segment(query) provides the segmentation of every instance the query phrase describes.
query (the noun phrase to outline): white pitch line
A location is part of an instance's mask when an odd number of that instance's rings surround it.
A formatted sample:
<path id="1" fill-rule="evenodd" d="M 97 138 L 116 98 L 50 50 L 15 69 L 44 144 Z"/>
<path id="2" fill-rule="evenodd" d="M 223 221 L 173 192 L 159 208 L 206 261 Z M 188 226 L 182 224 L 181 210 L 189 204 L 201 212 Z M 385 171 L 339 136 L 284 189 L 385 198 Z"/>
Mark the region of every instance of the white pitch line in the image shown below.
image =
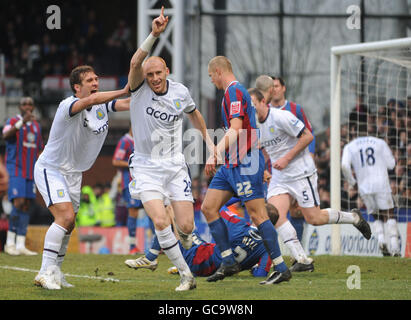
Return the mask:
<path id="1" fill-rule="evenodd" d="M 84 278 L 95 280 L 99 280 L 115 282 L 120 282 L 120 280 L 113 278 L 105 278 L 97 276 L 79 275 L 75 275 L 67 273 L 66 273 L 63 275 L 71 277 Z M 24 268 L 9 266 L 0 266 L 0 268 L 5 269 L 13 270 L 18 271 L 29 272 L 38 273 L 39 271 L 40 270 L 35 270 Z"/>

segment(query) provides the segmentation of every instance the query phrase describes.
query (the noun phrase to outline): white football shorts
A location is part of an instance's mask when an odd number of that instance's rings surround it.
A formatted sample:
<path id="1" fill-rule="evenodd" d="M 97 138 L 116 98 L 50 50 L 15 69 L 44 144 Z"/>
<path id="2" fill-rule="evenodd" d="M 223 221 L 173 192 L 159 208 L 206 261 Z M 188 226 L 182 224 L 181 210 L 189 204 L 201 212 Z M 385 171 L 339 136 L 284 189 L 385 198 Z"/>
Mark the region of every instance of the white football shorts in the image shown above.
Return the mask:
<path id="1" fill-rule="evenodd" d="M 34 180 L 39 191 L 43 198 L 47 207 L 48 207 L 56 203 L 71 202 L 73 206 L 74 212 L 78 212 L 80 204 L 81 191 L 82 173 L 77 173 L 68 175 L 64 175 L 59 171 L 57 169 L 44 167 L 39 161 L 37 161 L 34 170 Z"/>
<path id="2" fill-rule="evenodd" d="M 282 182 L 278 183 L 272 179 L 268 187 L 267 198 L 268 199 L 274 196 L 287 193 L 293 197 L 298 202 L 299 206 L 304 208 L 308 208 L 320 205 L 320 199 L 317 186 L 318 177 L 316 172 L 313 175 L 289 182 Z"/>
<path id="3" fill-rule="evenodd" d="M 394 202 L 391 193 L 375 193 L 371 194 L 365 194 L 361 195 L 361 197 L 367 209 L 368 214 L 377 214 L 379 209 L 380 210 L 386 210 L 394 208 Z"/>
<path id="4" fill-rule="evenodd" d="M 142 200 L 143 203 L 152 199 L 144 197 L 141 193 L 150 194 L 160 193 L 163 197 L 164 202 L 167 198 L 171 201 L 193 201 L 191 186 L 191 179 L 189 169 L 183 157 L 170 158 L 166 159 L 153 159 L 143 156 L 131 155 L 129 163 L 132 180 L 129 184 L 129 189 L 131 197 L 135 199 Z"/>

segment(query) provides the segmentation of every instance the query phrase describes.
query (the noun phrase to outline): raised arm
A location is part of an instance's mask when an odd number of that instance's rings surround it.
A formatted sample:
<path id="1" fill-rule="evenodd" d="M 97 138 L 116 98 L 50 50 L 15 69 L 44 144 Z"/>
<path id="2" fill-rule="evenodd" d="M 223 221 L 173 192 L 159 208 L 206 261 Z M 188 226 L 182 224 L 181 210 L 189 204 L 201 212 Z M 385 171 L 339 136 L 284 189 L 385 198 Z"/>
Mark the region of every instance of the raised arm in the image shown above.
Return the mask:
<path id="1" fill-rule="evenodd" d="M 162 7 L 160 16 L 156 18 L 152 21 L 152 30 L 148 37 L 144 41 L 137 50 L 132 57 L 130 63 L 130 69 L 128 77 L 128 81 L 130 85 L 130 90 L 133 91 L 144 81 L 144 75 L 142 65 L 144 60 L 147 56 L 149 52 L 152 48 L 155 42 L 160 35 L 165 29 L 168 23 L 168 15 L 166 18 L 164 15 L 164 7 Z"/>
<path id="2" fill-rule="evenodd" d="M 101 92 L 97 92 L 87 97 L 77 100 L 73 105 L 71 109 L 71 115 L 78 113 L 87 108 L 91 106 L 108 102 L 128 94 L 129 88 L 128 83 L 124 88 L 120 90 Z"/>
<path id="3" fill-rule="evenodd" d="M 130 109 L 130 98 L 126 98 L 124 99 L 120 99 L 116 101 L 115 108 L 117 112 L 125 111 L 129 111 Z"/>
<path id="4" fill-rule="evenodd" d="M 3 129 L 3 139 L 7 140 L 16 136 L 17 131 L 19 131 L 21 127 L 25 124 L 30 121 L 35 120 L 34 116 L 30 110 L 27 110 L 24 114 L 22 119 L 18 121 L 13 125 L 6 125 Z"/>

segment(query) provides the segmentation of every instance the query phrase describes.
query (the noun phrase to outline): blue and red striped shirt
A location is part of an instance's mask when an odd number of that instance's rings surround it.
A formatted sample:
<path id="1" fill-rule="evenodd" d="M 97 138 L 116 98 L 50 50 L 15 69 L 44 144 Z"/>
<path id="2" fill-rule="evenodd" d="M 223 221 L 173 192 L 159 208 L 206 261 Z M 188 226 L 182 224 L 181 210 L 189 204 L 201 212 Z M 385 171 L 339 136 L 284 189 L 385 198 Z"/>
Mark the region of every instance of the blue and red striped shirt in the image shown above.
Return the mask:
<path id="1" fill-rule="evenodd" d="M 14 137 L 6 140 L 6 165 L 9 175 L 13 177 L 20 177 L 32 180 L 34 167 L 40 152 L 44 147 L 43 141 L 41 133 L 41 128 L 39 124 L 36 120 L 33 120 L 24 124 L 16 133 Z M 12 128 L 22 117 L 20 114 L 15 117 L 8 119 L 3 129 L 3 134 Z"/>
<path id="2" fill-rule="evenodd" d="M 134 150 L 134 141 L 132 137 L 127 133 L 121 138 L 117 144 L 113 157 L 113 160 L 126 161 L 127 161 Z M 122 189 L 123 189 L 127 188 L 130 181 L 132 180 L 130 174 L 128 167 L 126 168 L 121 168 L 120 171 L 122 176 L 121 185 Z"/>
<path id="3" fill-rule="evenodd" d="M 269 272 L 272 262 L 271 258 L 265 248 L 263 241 L 256 228 L 252 227 L 248 221 L 232 212 L 224 205 L 220 210 L 221 217 L 227 226 L 231 247 L 242 270 L 251 269 L 255 264 L 260 264 L 253 273 L 265 276 Z M 191 248 L 187 250 L 180 245 L 183 255 L 193 274 L 197 276 L 207 276 L 213 273 L 220 265 L 222 261 L 221 253 L 215 243 L 208 243 L 201 239 L 200 235 L 196 233 L 193 237 L 193 244 Z"/>
<path id="4" fill-rule="evenodd" d="M 242 127 L 237 138 L 236 145 L 231 147 L 230 150 L 226 150 L 225 163 L 227 168 L 232 168 L 238 166 L 246 155 L 250 152 L 252 148 L 257 148 L 258 138 L 256 122 L 256 112 L 254 106 L 252 105 L 251 98 L 247 90 L 237 81 L 232 81 L 226 89 L 222 103 L 222 119 L 224 128 L 227 130 L 231 127 L 230 120 L 242 117 Z"/>

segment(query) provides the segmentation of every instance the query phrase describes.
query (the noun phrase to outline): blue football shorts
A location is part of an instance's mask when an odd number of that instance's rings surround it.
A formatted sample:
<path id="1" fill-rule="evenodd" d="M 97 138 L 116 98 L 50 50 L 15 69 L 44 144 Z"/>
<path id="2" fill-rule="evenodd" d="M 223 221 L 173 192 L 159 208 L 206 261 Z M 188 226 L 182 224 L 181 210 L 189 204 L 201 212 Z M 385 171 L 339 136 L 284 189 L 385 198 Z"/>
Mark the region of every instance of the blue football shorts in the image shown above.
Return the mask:
<path id="1" fill-rule="evenodd" d="M 124 188 L 122 192 L 122 196 L 123 198 L 126 203 L 126 207 L 129 208 L 143 208 L 143 204 L 142 204 L 141 200 L 133 199 L 130 194 L 129 189 L 127 186 L 126 188 Z"/>
<path id="2" fill-rule="evenodd" d="M 252 156 L 248 166 L 241 165 L 233 168 L 227 168 L 225 165 L 221 166 L 213 178 L 209 186 L 210 189 L 226 190 L 234 193 L 234 195 L 241 199 L 242 202 L 246 202 L 255 199 L 264 198 L 266 193 L 263 182 L 265 166 L 264 161 L 264 157 L 261 151 L 257 153 L 252 152 L 253 156 Z"/>
<path id="3" fill-rule="evenodd" d="M 21 198 L 32 199 L 36 198 L 36 187 L 34 181 L 34 180 L 27 179 L 22 177 L 11 176 L 9 177 L 8 198 L 10 201 L 15 198 Z"/>

